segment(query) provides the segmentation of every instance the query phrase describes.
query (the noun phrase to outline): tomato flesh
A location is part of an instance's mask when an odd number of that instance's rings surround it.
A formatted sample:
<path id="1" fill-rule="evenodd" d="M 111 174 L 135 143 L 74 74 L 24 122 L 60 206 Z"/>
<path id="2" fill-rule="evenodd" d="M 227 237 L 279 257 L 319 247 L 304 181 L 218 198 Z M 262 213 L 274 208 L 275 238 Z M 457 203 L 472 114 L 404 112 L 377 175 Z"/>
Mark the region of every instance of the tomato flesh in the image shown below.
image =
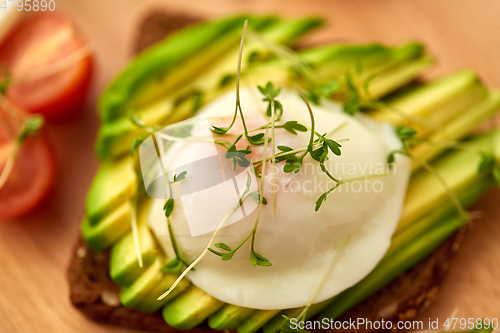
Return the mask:
<path id="1" fill-rule="evenodd" d="M 56 169 L 55 159 L 52 149 L 46 141 L 41 135 L 35 135 L 28 138 L 22 145 L 18 153 L 11 173 L 3 187 L 0 190 L 0 220 L 5 220 L 17 218 L 28 213 L 41 203 L 51 190 L 55 179 Z M 0 172 L 4 169 L 12 144 L 12 142 L 4 129 L 0 126 Z"/>
<path id="2" fill-rule="evenodd" d="M 75 28 L 71 20 L 58 13 L 42 13 L 29 18 L 19 24 L 0 46 L 0 64 L 6 64 L 10 75 L 14 78 L 14 83 L 8 89 L 7 96 L 15 105 L 29 113 L 39 113 L 50 119 L 63 118 L 73 114 L 82 109 L 91 79 L 92 67 L 92 60 L 90 55 L 86 53 L 79 57 L 74 56 L 83 51 L 87 43 Z M 16 78 L 20 78 L 21 82 L 16 83 Z M 66 65 L 61 64 L 66 60 Z"/>

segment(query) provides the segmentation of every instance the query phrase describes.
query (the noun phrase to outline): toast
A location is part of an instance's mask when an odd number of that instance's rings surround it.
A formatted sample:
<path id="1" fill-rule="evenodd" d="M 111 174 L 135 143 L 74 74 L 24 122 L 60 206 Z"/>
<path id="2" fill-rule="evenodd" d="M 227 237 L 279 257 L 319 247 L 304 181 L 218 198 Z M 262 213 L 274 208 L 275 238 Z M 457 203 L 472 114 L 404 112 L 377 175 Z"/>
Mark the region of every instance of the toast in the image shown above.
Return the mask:
<path id="1" fill-rule="evenodd" d="M 84 240 L 80 236 L 72 254 L 68 270 L 68 275 L 70 290 L 70 297 L 72 304 L 88 317 L 102 323 L 147 331 L 162 333 L 171 333 L 180 331 L 166 324 L 160 313 L 150 314 L 127 308 L 121 305 L 119 297 L 120 287 L 111 280 L 109 273 L 109 251 L 95 252 L 89 249 Z M 340 317 L 341 321 L 358 318 L 365 318 L 372 321 L 378 321 L 383 320 L 395 322 L 401 320 L 410 320 L 427 307 L 437 293 L 439 284 L 447 272 L 450 261 L 457 250 L 467 229 L 463 228 L 452 236 L 430 255 L 419 263 L 373 295 L 349 310 Z M 159 12 L 151 13 L 140 25 L 138 34 L 133 48 L 135 54 L 142 51 L 177 29 L 193 23 L 199 21 L 200 17 L 188 15 Z M 195 333 L 201 333 L 213 331 L 205 323 L 189 331 Z M 368 332 L 366 329 L 357 332 Z"/>

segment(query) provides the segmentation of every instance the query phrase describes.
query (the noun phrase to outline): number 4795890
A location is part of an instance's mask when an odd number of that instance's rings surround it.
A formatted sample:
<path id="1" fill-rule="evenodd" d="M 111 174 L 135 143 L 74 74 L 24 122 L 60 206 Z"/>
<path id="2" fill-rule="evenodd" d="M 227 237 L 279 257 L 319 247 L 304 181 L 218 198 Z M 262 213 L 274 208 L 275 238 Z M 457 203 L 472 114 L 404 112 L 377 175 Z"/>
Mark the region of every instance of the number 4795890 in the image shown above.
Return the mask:
<path id="1" fill-rule="evenodd" d="M 469 319 L 461 318 L 448 318 L 443 325 L 447 330 L 454 330 L 459 328 L 463 330 L 464 329 L 471 329 L 469 330 L 476 329 L 497 329 L 499 326 L 499 322 L 497 318 L 491 318 L 493 319 L 485 318 L 484 319 L 478 318 L 467 318 Z"/>
<path id="2" fill-rule="evenodd" d="M 51 11 L 55 11 L 55 0 L 3 0 L 0 6 L 0 10 L 7 11 L 12 11 L 15 3 L 18 11 L 47 11 L 47 10 Z"/>

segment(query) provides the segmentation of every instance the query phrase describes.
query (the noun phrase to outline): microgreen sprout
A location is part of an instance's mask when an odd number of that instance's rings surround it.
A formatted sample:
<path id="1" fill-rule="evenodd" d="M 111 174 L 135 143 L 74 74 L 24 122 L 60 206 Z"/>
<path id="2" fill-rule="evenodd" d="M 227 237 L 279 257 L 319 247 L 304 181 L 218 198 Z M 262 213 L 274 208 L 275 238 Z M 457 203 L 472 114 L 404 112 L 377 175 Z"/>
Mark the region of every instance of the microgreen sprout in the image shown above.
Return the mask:
<path id="1" fill-rule="evenodd" d="M 260 145 L 264 144 L 264 140 L 262 139 L 264 135 L 263 133 L 253 135 L 249 135 L 249 133 L 245 121 L 241 105 L 240 94 L 240 89 L 241 67 L 243 48 L 247 31 L 248 20 L 246 20 L 243 28 L 238 57 L 237 71 L 236 80 L 236 102 L 234 115 L 232 121 L 228 127 L 221 127 L 213 126 L 211 130 L 213 133 L 221 135 L 225 134 L 231 129 L 234 124 L 239 113 L 242 123 L 244 130 L 244 134 L 248 141 L 252 144 L 256 145 Z"/>
<path id="2" fill-rule="evenodd" d="M 295 120 L 291 120 L 283 124 L 275 124 L 275 129 L 284 129 L 289 132 L 296 135 L 298 130 L 298 132 L 308 132 L 307 127 L 299 123 Z M 272 124 L 271 122 L 270 122 L 265 125 L 256 128 L 251 130 L 249 130 L 249 133 L 266 129 L 266 128 Z"/>
<path id="3" fill-rule="evenodd" d="M 293 152 L 293 148 L 285 146 L 278 146 L 277 148 L 283 152 L 287 153 L 279 156 L 275 156 L 275 161 L 280 162 L 286 160 L 283 170 L 284 172 L 288 173 L 292 172 L 297 173 L 300 171 L 304 159 L 307 154 L 313 151 L 314 137 L 315 132 L 314 130 L 315 126 L 315 122 L 313 113 L 311 108 L 307 101 L 305 94 L 299 87 L 299 92 L 301 96 L 304 100 L 308 108 L 309 113 L 311 122 L 311 132 L 308 147 L 298 156 Z M 299 131 L 303 131 L 304 126 L 297 123 L 292 124 L 292 126 L 296 126 Z"/>
<path id="4" fill-rule="evenodd" d="M 146 138 L 149 136 L 149 133 L 138 136 L 139 137 L 134 138 L 134 139 L 131 144 L 130 151 L 131 156 L 134 156 L 135 152 Z"/>
<path id="5" fill-rule="evenodd" d="M 8 66 L 4 63 L 1 67 L 2 67 L 0 70 L 2 73 L 0 80 L 0 95 L 4 96 L 6 93 L 11 84 L 11 80 L 12 81 Z"/>
<path id="6" fill-rule="evenodd" d="M 236 212 L 248 197 L 251 181 L 250 173 L 247 173 L 247 185 L 245 191 L 243 192 L 239 201 L 235 206 L 222 220 L 215 231 L 213 233 L 211 238 L 204 251 L 183 271 L 169 289 L 157 298 L 157 300 L 161 300 L 168 296 L 177 286 L 182 280 L 205 256 L 209 252 L 213 242 L 219 231 L 224 225 L 234 212 Z M 171 266 L 175 267 L 176 261 L 171 262 Z M 165 265 L 165 270 L 167 270 L 168 263 L 166 267 Z"/>
<path id="7" fill-rule="evenodd" d="M 396 128 L 396 132 L 403 145 L 401 149 L 394 150 L 389 153 L 387 160 L 389 167 L 395 162 L 395 154 L 399 154 L 404 155 L 410 158 L 429 172 L 439 181 L 448 194 L 459 214 L 466 219 L 470 221 L 470 216 L 466 211 L 455 193 L 443 177 L 427 162 L 419 158 L 412 153 L 410 148 L 422 140 L 416 136 L 417 132 L 415 129 L 405 126 L 400 126 Z"/>
<path id="8" fill-rule="evenodd" d="M 129 119 L 136 127 L 144 129 L 149 133 L 153 133 L 158 130 L 160 129 L 160 127 L 147 124 L 137 115 L 135 114 L 133 110 L 129 110 L 127 114 Z"/>
<path id="9" fill-rule="evenodd" d="M 299 123 L 296 121 L 287 121 L 285 124 L 276 126 L 275 128 L 282 128 L 289 132 L 293 134 L 297 134 L 297 131 L 302 132 L 307 132 L 307 128 L 303 125 Z"/>
<path id="10" fill-rule="evenodd" d="M 324 163 L 328 158 L 329 151 L 337 156 L 341 156 L 341 145 L 337 142 L 331 139 L 327 139 L 325 134 L 321 135 L 315 131 L 315 126 L 314 115 L 311 107 L 303 90 L 299 88 L 299 93 L 307 107 L 311 118 L 311 135 L 307 151 L 303 153 L 304 157 L 308 151 L 313 159 L 319 162 L 322 172 L 326 174 L 330 179 L 334 181 L 334 185 L 329 189 L 319 196 L 315 204 L 315 211 L 319 210 L 323 202 L 326 201 L 328 195 L 344 183 L 344 182 L 333 176 L 327 169 Z M 293 172 L 298 172 L 302 164 L 303 156 L 301 155 L 298 160 L 299 162 L 298 167 L 293 167 Z M 313 144 L 321 144 L 320 148 L 314 149 Z M 314 135 L 316 135 L 318 139 L 314 140 Z"/>
<path id="11" fill-rule="evenodd" d="M 136 150 L 147 137 L 152 134 L 157 130 L 160 129 L 156 126 L 154 126 L 146 124 L 142 119 L 133 112 L 133 110 L 129 110 L 127 114 L 129 120 L 137 127 L 145 130 L 147 132 L 140 135 L 133 140 L 130 147 L 130 152 L 131 156 L 134 156 Z"/>
<path id="12" fill-rule="evenodd" d="M 249 36 L 253 39 L 261 43 L 277 56 L 288 63 L 291 67 L 290 69 L 295 72 L 301 75 L 309 82 L 315 85 L 318 84 L 319 80 L 315 72 L 311 69 L 312 65 L 299 56 L 292 50 L 286 46 L 281 44 L 277 43 L 265 38 L 259 34 L 253 31 L 249 31 Z"/>
<path id="13" fill-rule="evenodd" d="M 370 85 L 372 80 L 376 78 L 376 74 L 372 74 L 363 80 L 362 86 L 362 90 L 364 97 L 362 107 L 389 111 L 395 114 L 400 117 L 405 119 L 413 123 L 432 130 L 438 130 L 439 126 L 425 118 L 418 116 L 409 114 L 373 96 L 370 92 Z M 353 82 L 355 81 L 351 79 L 351 83 L 353 83 L 351 88 L 352 92 L 352 96 L 360 96 L 359 90 Z"/>
<path id="14" fill-rule="evenodd" d="M 495 180 L 498 185 L 500 186 L 500 161 L 498 161 L 493 153 L 491 152 L 485 153 L 487 152 L 481 152 L 481 159 L 480 163 L 478 167 L 478 172 L 481 174 L 491 174 Z"/>
<path id="15" fill-rule="evenodd" d="M 279 121 L 283 113 L 283 106 L 280 102 L 275 99 L 279 94 L 282 88 L 274 88 L 273 84 L 269 81 L 265 87 L 258 86 L 259 91 L 266 97 L 262 100 L 269 103 L 266 110 L 266 114 L 268 117 L 272 117 L 273 102 L 274 104 L 274 109 L 278 112 L 274 120 L 275 121 Z"/>
<path id="16" fill-rule="evenodd" d="M 282 89 L 280 88 L 275 89 L 272 83 L 269 81 L 265 87 L 258 86 L 258 90 L 266 97 L 262 100 L 268 102 L 268 105 L 266 115 L 271 117 L 271 141 L 272 151 L 271 158 L 272 170 L 272 174 L 273 184 L 277 184 L 276 165 L 276 161 L 275 154 L 276 156 L 275 137 L 275 124 L 281 117 L 283 113 L 283 108 L 282 104 L 278 101 L 276 99 Z M 273 217 L 276 213 L 277 201 L 277 194 L 276 190 L 273 194 L 273 207 L 272 211 Z M 278 116 L 276 113 L 277 109 L 279 111 Z"/>
<path id="17" fill-rule="evenodd" d="M 36 134 L 43 125 L 44 121 L 43 117 L 39 116 L 37 116 L 30 118 L 26 119 L 26 120 L 17 139 L 17 143 L 21 144 L 31 135 Z"/>
<path id="18" fill-rule="evenodd" d="M 280 333 L 288 333 L 303 332 L 305 333 L 309 331 L 307 331 L 298 327 L 300 325 L 296 325 L 296 329 L 294 329 L 290 326 L 292 326 L 291 320 L 293 319 L 285 315 L 281 315 L 284 319 L 283 323 L 280 326 Z"/>
<path id="19" fill-rule="evenodd" d="M 247 159 L 246 155 L 248 155 L 252 153 L 249 146 L 245 149 L 238 150 L 236 147 L 237 142 L 242 138 L 241 134 L 234 142 L 234 143 L 230 145 L 226 152 L 225 157 L 229 159 L 232 159 L 233 163 L 233 170 L 236 170 L 236 166 L 238 165 L 245 168 L 246 167 L 250 166 L 251 164 L 250 160 Z"/>
<path id="20" fill-rule="evenodd" d="M 137 255 L 138 265 L 141 269 L 143 266 L 143 261 L 140 242 L 139 238 L 138 227 L 137 215 L 138 199 L 138 195 L 139 191 L 136 191 L 135 195 L 131 198 L 131 213 L 130 211 L 131 220 L 130 218 L 131 223 L 131 227 L 134 244 L 134 247 Z M 136 178 L 137 176 L 137 170 L 136 172 Z"/>
<path id="21" fill-rule="evenodd" d="M 230 260 L 239 249 L 251 238 L 251 242 L 250 261 L 253 266 L 272 266 L 271 262 L 263 256 L 255 251 L 255 237 L 260 219 L 262 206 L 267 204 L 267 200 L 263 197 L 265 181 L 261 181 L 259 192 L 253 192 L 246 195 L 254 200 L 258 199 L 257 218 L 251 231 L 233 251 L 226 243 L 218 243 L 214 246 L 228 252 L 221 252 L 212 248 L 208 248 L 209 251 L 219 256 L 224 260 Z M 263 159 L 266 160 L 268 145 L 264 145 Z M 266 164 L 265 162 L 262 166 L 262 173 L 265 174 Z M 248 176 L 247 181 L 247 189 L 250 189 L 250 179 Z M 267 142 L 268 135 L 268 128 L 265 133 L 265 139 Z"/>
<path id="22" fill-rule="evenodd" d="M 395 154 L 399 153 L 400 154 L 408 155 L 408 152 L 413 142 L 415 142 L 417 132 L 415 129 L 405 126 L 398 126 L 396 129 L 396 134 L 401 141 L 404 146 L 400 149 L 394 150 L 390 152 L 387 158 L 387 163 L 391 168 L 395 160 Z"/>
<path id="23" fill-rule="evenodd" d="M 172 184 L 181 181 L 186 178 L 187 171 L 184 171 L 179 174 L 174 175 L 172 181 L 168 179 L 166 170 L 155 134 L 151 136 L 156 151 L 157 157 L 164 181 L 164 187 L 165 197 L 167 197 L 167 187 L 170 194 L 163 207 L 164 213 L 166 218 L 169 235 L 173 249 L 174 249 L 175 257 L 162 269 L 166 272 L 177 274 L 179 273 L 183 266 L 182 265 L 188 266 L 188 264 L 181 254 L 176 241 L 170 221 L 170 217 L 173 212 L 175 202 L 173 196 Z"/>
<path id="24" fill-rule="evenodd" d="M 308 319 L 307 313 L 310 308 L 314 302 L 317 295 L 326 281 L 328 276 L 344 253 L 347 246 L 351 238 L 352 233 L 351 232 L 339 246 L 326 270 L 323 273 L 312 294 L 304 308 L 297 317 L 296 316 L 297 321 L 304 321 Z M 291 329 L 291 319 L 283 314 L 284 321 L 280 328 L 280 333 L 291 333 L 295 331 L 302 332 L 308 332 L 301 329 L 300 330 L 298 326 L 296 330 Z"/>
<path id="25" fill-rule="evenodd" d="M 164 212 L 167 219 L 167 225 L 172 246 L 176 257 L 169 261 L 162 271 L 167 273 L 178 274 L 181 270 L 183 266 L 189 266 L 187 262 L 181 254 L 176 241 L 170 221 L 170 217 L 173 211 L 175 202 L 173 196 L 172 188 L 171 184 L 176 183 L 181 181 L 186 178 L 187 170 L 175 175 L 174 174 L 172 182 L 167 180 L 170 196 L 163 207 Z"/>
<path id="26" fill-rule="evenodd" d="M 315 131 L 315 123 L 314 114 L 304 91 L 298 86 L 299 94 L 307 107 L 311 121 L 309 142 L 306 148 L 295 149 L 291 147 L 281 145 L 276 147 L 280 152 L 276 154 L 270 159 L 277 163 L 285 161 L 283 168 L 284 173 L 298 173 L 302 166 L 305 157 L 310 154 L 312 158 L 320 163 L 321 170 L 332 180 L 335 182 L 334 186 L 322 194 L 318 199 L 315 206 L 316 211 L 320 208 L 321 204 L 325 201 L 328 195 L 343 183 L 331 174 L 323 164 L 328 158 L 329 151 L 338 156 L 341 156 L 341 144 L 334 140 L 327 138 L 327 134 L 321 134 Z M 294 121 L 289 121 L 283 125 L 275 127 L 284 128 L 296 135 L 296 131 L 305 132 L 308 130 L 305 126 Z M 254 162 L 254 168 L 257 170 L 264 165 L 268 158 L 264 158 L 260 161 Z M 342 124 L 339 128 L 343 126 Z"/>
<path id="27" fill-rule="evenodd" d="M 336 80 L 332 80 L 325 83 L 321 83 L 312 88 L 306 89 L 306 97 L 312 104 L 317 105 L 321 104 L 321 99 L 330 99 L 332 94 L 340 89 L 340 83 Z"/>
<path id="28" fill-rule="evenodd" d="M 5 165 L 3 169 L 0 174 L 0 189 L 5 185 L 13 169 L 15 162 L 17 156 L 19 152 L 21 147 L 28 137 L 35 135 L 44 124 L 44 118 L 40 116 L 36 116 L 25 119 L 20 131 L 12 146 L 8 157 Z M 7 123 L 5 126 L 9 126 Z"/>
<path id="29" fill-rule="evenodd" d="M 355 85 L 351 74 L 348 72 L 345 76 L 345 80 L 344 84 L 346 89 L 346 100 L 343 106 L 343 111 L 350 115 L 354 115 L 359 112 L 362 106 L 361 101 L 361 97 L 357 87 Z"/>

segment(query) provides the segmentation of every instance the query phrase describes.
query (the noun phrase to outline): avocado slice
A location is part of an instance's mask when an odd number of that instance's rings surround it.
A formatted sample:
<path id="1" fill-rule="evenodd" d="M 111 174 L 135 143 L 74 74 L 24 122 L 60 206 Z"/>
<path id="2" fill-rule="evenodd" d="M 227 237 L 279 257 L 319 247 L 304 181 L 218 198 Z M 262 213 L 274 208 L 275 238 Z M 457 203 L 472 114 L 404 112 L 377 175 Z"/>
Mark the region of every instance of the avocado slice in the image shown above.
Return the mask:
<path id="1" fill-rule="evenodd" d="M 152 313 L 156 311 L 185 291 L 191 284 L 185 279 L 181 280 L 174 290 L 166 297 L 160 301 L 157 298 L 169 289 L 176 280 L 177 276 L 170 274 L 164 273 L 159 283 L 145 296 L 134 307 L 134 308 L 145 312 Z"/>
<path id="2" fill-rule="evenodd" d="M 134 58 L 129 64 L 111 83 L 102 96 L 99 105 L 99 113 L 104 123 L 126 116 L 127 112 L 160 96 L 172 93 L 178 87 L 189 84 L 191 80 L 208 68 L 222 56 L 229 51 L 240 38 L 241 29 L 248 15 L 238 15 L 218 20 L 204 22 L 182 29 Z M 279 19 L 272 16 L 252 16 L 249 21 L 249 26 L 257 31 L 269 25 L 276 23 Z"/>
<path id="3" fill-rule="evenodd" d="M 281 311 L 265 324 L 263 328 L 264 333 L 276 333 L 280 332 L 280 327 L 284 322 L 285 318 L 283 316 L 290 318 L 295 318 L 301 314 L 303 307 L 299 308 L 294 308 Z M 324 309 L 329 305 L 336 296 L 333 297 L 333 298 L 311 305 L 306 314 L 306 320 L 311 318 Z"/>
<path id="4" fill-rule="evenodd" d="M 163 317 L 169 325 L 178 329 L 185 330 L 191 329 L 199 324 L 224 305 L 224 303 L 216 299 L 195 286 L 192 286 L 173 301 L 168 303 L 163 309 Z"/>
<path id="5" fill-rule="evenodd" d="M 415 79 L 425 70 L 431 66 L 434 62 L 433 58 L 423 57 L 422 58 L 412 59 L 377 73 L 375 77 L 370 82 L 368 89 L 370 95 L 374 97 L 382 97 L 402 87 Z"/>
<path id="6" fill-rule="evenodd" d="M 240 333 L 254 333 L 281 311 L 282 310 L 257 310 L 237 327 L 237 331 Z"/>
<path id="7" fill-rule="evenodd" d="M 113 245 L 110 256 L 110 276 L 119 286 L 126 287 L 132 284 L 156 258 L 157 250 L 155 241 L 146 223 L 139 221 L 138 227 L 138 231 L 140 250 L 143 262 L 143 268 L 139 267 L 137 253 L 135 247 L 134 238 L 132 232 L 130 232 Z"/>
<path id="8" fill-rule="evenodd" d="M 445 127 L 429 136 L 429 141 L 440 142 L 450 141 L 462 139 L 471 129 L 479 125 L 494 115 L 500 107 L 500 91 L 490 91 L 487 98 L 474 106 L 463 110 L 460 117 L 456 117 L 447 123 Z M 413 154 L 422 160 L 430 161 L 442 153 L 446 149 L 437 145 L 419 145 L 413 148 Z M 413 166 L 413 172 L 422 166 L 414 161 Z"/>
<path id="9" fill-rule="evenodd" d="M 217 330 L 230 330 L 234 329 L 249 316 L 256 311 L 255 309 L 247 308 L 234 305 L 230 304 L 226 304 L 211 316 L 210 317 L 208 322 L 210 327 Z"/>
<path id="10" fill-rule="evenodd" d="M 85 206 L 87 218 L 90 225 L 96 225 L 104 216 L 109 214 L 112 210 L 130 198 L 135 193 L 136 189 L 137 178 L 134 169 L 134 162 L 131 156 L 115 161 L 110 161 L 103 164 L 98 171 L 93 181 L 88 194 Z"/>
<path id="11" fill-rule="evenodd" d="M 193 81 L 213 70 L 222 58 L 227 59 L 227 54 L 232 54 L 241 37 L 241 29 L 245 19 L 241 16 L 233 18 L 230 30 L 226 29 L 194 57 L 185 58 L 180 66 L 170 68 L 168 72 L 154 71 L 152 76 L 139 80 L 142 93 L 127 94 L 119 93 L 121 102 L 117 104 L 113 97 L 115 94 L 111 86 L 103 95 L 101 106 L 102 112 L 114 105 L 119 116 L 103 122 L 99 131 L 96 146 L 96 152 L 100 160 L 107 160 L 121 156 L 128 151 L 133 139 L 143 134 L 144 130 L 136 127 L 127 116 L 127 111 L 132 110 L 147 124 L 166 124 L 171 122 L 166 120 L 172 113 L 177 112 L 178 104 L 190 104 L 188 110 L 192 110 L 193 88 Z M 139 74 L 143 72 L 143 66 L 152 67 L 151 63 L 158 62 L 161 66 L 165 61 L 165 56 L 172 52 L 166 49 L 164 45 L 170 43 L 168 38 L 153 49 L 137 57 L 117 78 L 113 83 L 119 90 L 128 89 L 132 79 L 123 74 L 131 72 Z M 278 19 L 274 17 L 255 17 L 249 21 L 249 27 L 259 31 L 279 23 Z M 168 54 L 159 57 L 156 53 L 157 48 Z M 195 39 L 188 43 L 194 45 L 201 42 Z M 213 28 L 221 25 L 222 22 L 213 22 Z M 142 94 L 143 95 L 138 101 L 136 97 Z M 109 99 L 109 103 L 103 103 Z"/>
<path id="12" fill-rule="evenodd" d="M 418 43 L 409 43 L 394 47 L 389 47 L 378 44 L 363 44 L 359 45 L 341 44 L 330 45 L 314 49 L 307 49 L 298 53 L 304 60 L 312 64 L 321 63 L 321 70 L 316 72 L 321 80 L 328 80 L 341 77 L 357 68 L 361 71 L 359 74 L 365 78 L 373 74 L 377 74 L 389 68 L 409 62 L 413 60 L 420 59 L 425 56 L 425 49 L 423 45 Z M 315 58 L 319 56 L 326 60 L 319 61 Z"/>
<path id="13" fill-rule="evenodd" d="M 399 110 L 403 113 L 411 116 L 424 117 L 430 121 L 439 124 L 443 124 L 460 111 L 472 106 L 487 98 L 488 92 L 485 87 L 481 84 L 474 73 L 468 70 L 464 70 L 446 76 L 435 81 L 390 97 L 387 102 L 391 109 L 383 109 L 375 111 L 370 114 L 375 121 L 388 122 L 397 125 L 407 124 L 408 120 L 393 110 Z M 418 129 L 420 136 L 429 133 L 429 129 L 419 125 Z M 411 125 L 415 128 L 415 123 Z"/>
<path id="14" fill-rule="evenodd" d="M 161 95 L 146 102 L 137 105 L 132 109 L 146 124 L 168 124 L 185 119 L 193 113 L 201 103 L 205 104 L 224 90 L 220 85 L 221 79 L 228 75 L 235 75 L 236 68 L 234 62 L 238 54 L 237 46 L 241 36 L 241 27 L 222 37 L 205 50 L 202 55 L 197 55 L 195 63 L 198 67 L 201 58 L 207 61 L 210 57 L 214 57 L 209 66 L 204 65 L 201 69 L 197 68 L 190 76 L 189 86 L 178 85 L 180 89 L 171 89 L 170 93 Z M 143 129 L 138 128 L 126 117 L 122 117 L 103 124 L 99 131 L 96 147 L 98 157 L 103 160 L 120 156 L 127 152 L 133 140 L 144 133 Z M 249 26 L 269 40 L 281 43 L 290 44 L 309 31 L 322 24 L 321 20 L 314 18 L 308 18 L 279 21 L 268 17 L 268 19 L 250 20 Z M 269 51 L 262 48 L 260 43 L 249 41 L 245 48 L 246 54 L 256 54 L 260 53 L 269 55 Z M 151 90 L 165 89 L 166 83 L 160 80 L 151 80 Z M 169 82 L 177 74 L 169 72 Z M 245 61 L 242 66 L 248 66 Z"/>
<path id="15" fill-rule="evenodd" d="M 160 283 L 163 276 L 161 269 L 164 265 L 166 260 L 163 256 L 158 255 L 155 260 L 129 287 L 123 288 L 120 294 L 120 298 L 122 303 L 125 307 L 130 307 L 134 308 L 158 283 Z"/>
<path id="16" fill-rule="evenodd" d="M 112 244 L 125 234 L 131 227 L 131 205 L 130 201 L 126 201 L 117 208 L 115 209 L 96 224 L 91 224 L 88 218 L 85 217 L 81 225 L 81 229 L 83 237 L 88 244 L 89 248 L 95 251 L 98 251 L 106 248 Z"/>

